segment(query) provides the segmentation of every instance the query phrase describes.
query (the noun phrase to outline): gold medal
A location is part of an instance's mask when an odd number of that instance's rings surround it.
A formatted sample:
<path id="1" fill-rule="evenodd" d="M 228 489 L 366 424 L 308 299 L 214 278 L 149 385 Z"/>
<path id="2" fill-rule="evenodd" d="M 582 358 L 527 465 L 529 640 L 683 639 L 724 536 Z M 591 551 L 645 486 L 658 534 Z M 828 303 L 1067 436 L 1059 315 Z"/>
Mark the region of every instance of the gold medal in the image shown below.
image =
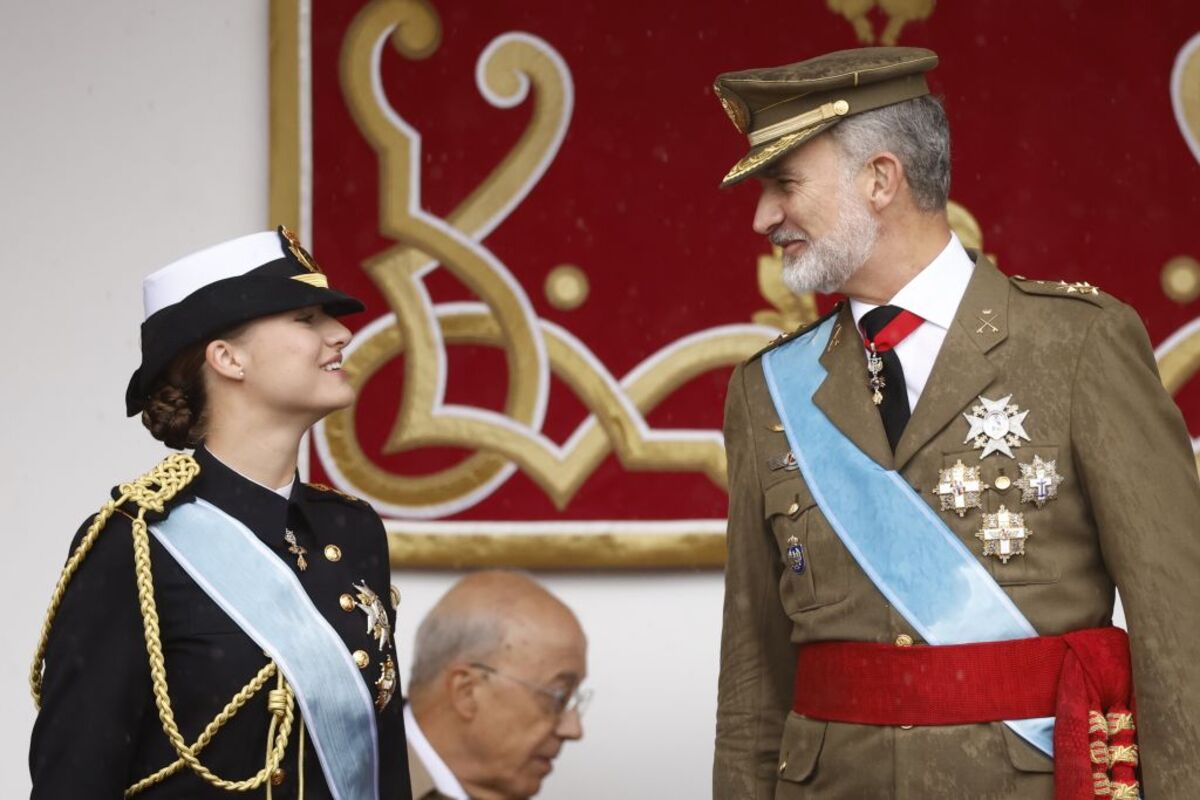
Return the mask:
<path id="1" fill-rule="evenodd" d="M 886 379 L 882 376 L 883 360 L 876 351 L 875 346 L 872 342 L 867 357 L 867 365 L 869 374 L 868 387 L 873 390 L 872 401 L 877 406 L 881 405 L 883 398 L 882 389 L 886 387 Z"/>
<path id="2" fill-rule="evenodd" d="M 375 684 L 377 691 L 375 703 L 377 710 L 381 711 L 388 705 L 394 694 L 398 683 L 395 665 L 389 653 L 381 665 L 380 675 Z"/>
<path id="3" fill-rule="evenodd" d="M 305 571 L 307 568 L 306 553 L 306 549 L 299 545 L 296 537 L 294 533 L 291 529 L 285 529 L 284 537 L 285 541 L 288 545 L 288 552 L 297 557 L 297 566 L 300 571 Z"/>

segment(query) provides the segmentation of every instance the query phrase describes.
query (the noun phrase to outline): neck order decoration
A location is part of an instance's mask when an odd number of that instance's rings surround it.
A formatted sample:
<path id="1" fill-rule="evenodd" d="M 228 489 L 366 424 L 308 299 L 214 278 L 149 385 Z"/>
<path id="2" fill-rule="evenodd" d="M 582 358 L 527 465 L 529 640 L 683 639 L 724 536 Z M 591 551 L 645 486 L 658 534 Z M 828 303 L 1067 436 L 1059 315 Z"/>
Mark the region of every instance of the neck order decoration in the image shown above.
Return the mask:
<path id="1" fill-rule="evenodd" d="M 860 329 L 868 354 L 867 364 L 869 375 L 867 386 L 873 391 L 872 399 L 875 405 L 880 405 L 884 400 L 883 389 L 888 385 L 883 375 L 884 361 L 881 354 L 890 351 L 923 323 L 924 319 L 908 311 L 890 306 L 880 306 L 864 315 L 860 324 Z"/>
<path id="2" fill-rule="evenodd" d="M 199 474 L 200 466 L 191 455 L 173 454 L 135 481 L 118 486 L 119 497 L 106 503 L 96 516 L 82 540 L 67 562 L 53 592 L 30 673 L 30 685 L 35 705 L 40 708 L 44 658 L 53 621 L 71 580 L 108 521 L 124 504 L 132 502 L 139 511 L 132 521 L 132 536 L 137 589 L 151 674 L 153 694 L 164 733 L 178 756 L 177 760 L 130 786 L 123 794 L 128 797 L 162 781 L 186 767 L 217 788 L 238 792 L 249 791 L 265 785 L 270 796 L 272 778 L 282 761 L 294 720 L 294 693 L 273 661 L 268 662 L 229 702 L 190 746 L 185 740 L 175 720 L 169 696 L 151 568 L 148 526 L 145 519 L 147 511 L 162 513 L 166 505 Z M 238 781 L 225 780 L 200 763 L 198 754 L 230 718 L 273 677 L 277 686 L 269 692 L 268 707 L 272 715 L 268 729 L 266 764 L 253 777 Z M 301 723 L 301 772 L 303 776 L 303 727 Z"/>

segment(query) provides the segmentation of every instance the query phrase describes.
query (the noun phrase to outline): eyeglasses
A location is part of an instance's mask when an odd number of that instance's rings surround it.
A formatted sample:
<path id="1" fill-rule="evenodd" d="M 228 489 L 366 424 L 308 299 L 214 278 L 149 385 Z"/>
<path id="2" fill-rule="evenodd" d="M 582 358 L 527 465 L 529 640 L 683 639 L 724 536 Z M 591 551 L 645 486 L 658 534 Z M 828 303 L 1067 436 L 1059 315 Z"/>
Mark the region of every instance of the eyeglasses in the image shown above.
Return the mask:
<path id="1" fill-rule="evenodd" d="M 517 677 L 502 672 L 484 663 L 475 662 L 468 665 L 486 673 L 495 675 L 522 686 L 531 691 L 552 701 L 555 714 L 560 717 L 572 711 L 582 717 L 593 696 L 593 690 L 584 688 L 576 688 L 573 692 L 560 688 L 549 688 L 537 685 Z"/>

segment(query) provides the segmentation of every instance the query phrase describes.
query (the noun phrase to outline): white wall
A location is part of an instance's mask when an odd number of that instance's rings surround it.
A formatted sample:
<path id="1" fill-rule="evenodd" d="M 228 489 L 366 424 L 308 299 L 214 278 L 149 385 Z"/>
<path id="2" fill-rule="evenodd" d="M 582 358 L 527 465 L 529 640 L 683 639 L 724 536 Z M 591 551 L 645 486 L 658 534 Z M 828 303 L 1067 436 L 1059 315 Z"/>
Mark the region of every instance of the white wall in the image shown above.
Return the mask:
<path id="1" fill-rule="evenodd" d="M 0 260 L 7 303 L 0 417 L 6 424 L 0 470 L 5 556 L 0 562 L 0 607 L 4 608 L 0 676 L 0 798 L 28 796 L 27 747 L 33 716 L 26 675 L 47 601 L 76 526 L 102 503 L 111 484 L 138 475 L 162 456 L 163 448 L 123 414 L 124 383 L 137 363 L 140 276 L 195 248 L 267 226 L 267 13 L 265 0 L 206 0 L 200 3 L 124 0 L 102 3 L 0 0 Z M 542 796 L 549 798 L 700 797 L 708 796 L 721 597 L 718 573 L 551 576 L 545 582 L 578 612 L 590 638 L 591 684 L 598 693 L 585 721 L 586 739 L 566 749 Z M 404 595 L 398 637 L 401 648 L 410 642 L 418 619 L 456 576 L 444 574 L 396 574 Z"/>

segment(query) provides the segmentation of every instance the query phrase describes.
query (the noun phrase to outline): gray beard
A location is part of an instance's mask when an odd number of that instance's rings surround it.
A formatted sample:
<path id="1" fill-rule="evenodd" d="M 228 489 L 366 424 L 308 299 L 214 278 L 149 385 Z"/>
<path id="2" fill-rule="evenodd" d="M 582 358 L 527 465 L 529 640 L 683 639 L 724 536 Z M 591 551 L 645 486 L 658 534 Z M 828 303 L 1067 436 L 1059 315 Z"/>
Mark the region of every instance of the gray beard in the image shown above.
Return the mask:
<path id="1" fill-rule="evenodd" d="M 858 198 L 850 181 L 844 181 L 839 189 L 840 195 L 837 222 L 833 229 L 819 239 L 810 239 L 803 253 L 797 256 L 784 256 L 782 277 L 786 286 L 797 295 L 809 292 L 831 293 L 839 290 L 871 255 L 879 235 L 879 224 L 870 211 L 866 202 Z M 781 243 L 796 238 L 794 234 L 783 233 L 776 231 L 772 238 L 778 237 Z"/>

